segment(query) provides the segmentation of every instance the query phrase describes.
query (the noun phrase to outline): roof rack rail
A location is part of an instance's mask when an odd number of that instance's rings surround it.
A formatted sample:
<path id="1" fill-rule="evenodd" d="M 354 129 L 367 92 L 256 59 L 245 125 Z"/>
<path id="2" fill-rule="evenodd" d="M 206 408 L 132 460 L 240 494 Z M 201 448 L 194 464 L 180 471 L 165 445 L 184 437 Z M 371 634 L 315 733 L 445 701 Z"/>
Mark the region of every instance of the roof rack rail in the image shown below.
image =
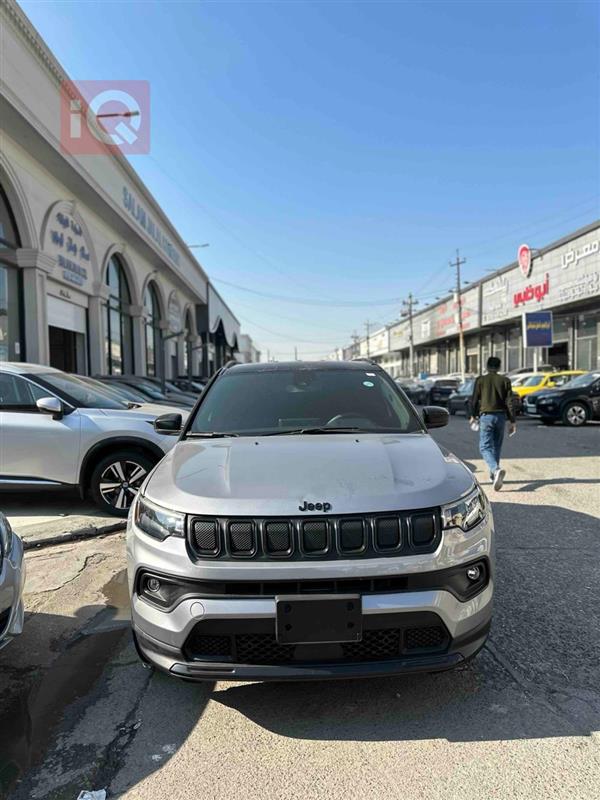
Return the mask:
<path id="1" fill-rule="evenodd" d="M 223 365 L 222 370 L 226 370 L 234 366 L 238 365 L 239 362 L 233 359 L 228 361 Z"/>
<path id="2" fill-rule="evenodd" d="M 365 362 L 375 366 L 379 366 L 379 365 L 375 360 L 370 358 L 371 357 L 354 357 L 350 360 L 353 362 Z"/>

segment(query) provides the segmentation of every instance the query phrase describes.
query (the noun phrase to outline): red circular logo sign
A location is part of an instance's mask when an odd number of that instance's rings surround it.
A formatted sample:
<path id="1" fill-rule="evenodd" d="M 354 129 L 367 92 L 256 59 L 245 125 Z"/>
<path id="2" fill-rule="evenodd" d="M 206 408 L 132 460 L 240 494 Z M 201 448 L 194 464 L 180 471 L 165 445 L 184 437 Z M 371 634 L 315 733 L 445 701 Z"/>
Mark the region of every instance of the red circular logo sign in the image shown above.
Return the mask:
<path id="1" fill-rule="evenodd" d="M 526 244 L 521 244 L 518 249 L 518 260 L 521 271 L 524 277 L 527 278 L 531 275 L 532 267 L 531 248 Z"/>

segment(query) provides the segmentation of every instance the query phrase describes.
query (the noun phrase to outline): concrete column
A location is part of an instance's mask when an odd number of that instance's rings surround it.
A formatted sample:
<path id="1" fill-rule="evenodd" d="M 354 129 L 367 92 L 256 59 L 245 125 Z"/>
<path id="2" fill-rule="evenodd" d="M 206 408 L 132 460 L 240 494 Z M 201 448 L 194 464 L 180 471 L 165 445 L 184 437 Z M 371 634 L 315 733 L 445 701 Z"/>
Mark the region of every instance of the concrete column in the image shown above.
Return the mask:
<path id="1" fill-rule="evenodd" d="M 132 336 L 133 364 L 134 374 L 141 376 L 146 376 L 146 364 L 144 316 L 144 309 L 142 305 L 130 305 L 129 312 L 132 318 Z"/>
<path id="2" fill-rule="evenodd" d="M 45 365 L 49 365 L 49 343 L 47 313 L 47 293 L 46 278 L 52 272 L 56 263 L 56 259 L 37 249 L 21 248 L 16 251 L 17 266 L 22 270 L 23 284 L 23 298 L 25 349 L 24 357 L 27 361 Z"/>
<path id="3" fill-rule="evenodd" d="M 102 374 L 108 374 L 107 357 L 107 332 L 105 322 L 105 310 L 104 306 L 108 297 L 108 288 L 104 283 L 96 282 L 93 286 L 93 293 L 89 298 L 88 304 L 89 364 L 89 371 L 91 375 Z"/>

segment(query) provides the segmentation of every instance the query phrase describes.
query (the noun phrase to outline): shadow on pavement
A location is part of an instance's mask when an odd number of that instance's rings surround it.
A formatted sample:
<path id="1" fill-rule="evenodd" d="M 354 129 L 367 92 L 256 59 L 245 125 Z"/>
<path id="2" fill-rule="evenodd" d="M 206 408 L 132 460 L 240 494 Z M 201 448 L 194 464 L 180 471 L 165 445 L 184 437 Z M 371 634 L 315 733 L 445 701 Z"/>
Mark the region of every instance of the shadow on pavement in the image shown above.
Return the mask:
<path id="1" fill-rule="evenodd" d="M 439 739 L 464 742 L 588 735 L 600 729 L 600 611 L 596 597 L 600 583 L 600 525 L 596 517 L 559 508 L 494 503 L 497 551 L 495 614 L 490 641 L 476 660 L 455 672 L 403 678 L 325 683 L 233 685 L 216 692 L 212 698 L 235 709 L 259 725 L 283 736 L 308 739 L 373 741 Z"/>

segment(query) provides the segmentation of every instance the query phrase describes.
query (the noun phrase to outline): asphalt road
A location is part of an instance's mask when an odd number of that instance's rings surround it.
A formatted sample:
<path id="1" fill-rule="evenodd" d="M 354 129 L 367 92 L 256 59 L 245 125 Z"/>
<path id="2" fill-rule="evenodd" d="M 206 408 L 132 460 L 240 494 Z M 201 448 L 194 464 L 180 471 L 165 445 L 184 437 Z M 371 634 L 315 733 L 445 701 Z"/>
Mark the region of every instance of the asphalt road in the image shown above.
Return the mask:
<path id="1" fill-rule="evenodd" d="M 141 668 L 128 638 L 122 534 L 28 552 L 27 624 L 23 635 L 0 652 L 0 793 L 16 800 L 75 800 L 82 789 L 107 789 L 107 797 L 150 800 L 201 798 L 401 798 L 422 799 L 541 798 L 598 799 L 600 782 L 600 425 L 576 431 L 554 426 L 551 430 L 526 420 L 506 446 L 507 483 L 500 494 L 485 486 L 493 503 L 497 532 L 496 608 L 491 638 L 477 660 L 453 673 L 404 678 L 300 684 L 187 684 Z M 474 436 L 460 416 L 435 437 L 469 463 L 486 483 Z"/>

